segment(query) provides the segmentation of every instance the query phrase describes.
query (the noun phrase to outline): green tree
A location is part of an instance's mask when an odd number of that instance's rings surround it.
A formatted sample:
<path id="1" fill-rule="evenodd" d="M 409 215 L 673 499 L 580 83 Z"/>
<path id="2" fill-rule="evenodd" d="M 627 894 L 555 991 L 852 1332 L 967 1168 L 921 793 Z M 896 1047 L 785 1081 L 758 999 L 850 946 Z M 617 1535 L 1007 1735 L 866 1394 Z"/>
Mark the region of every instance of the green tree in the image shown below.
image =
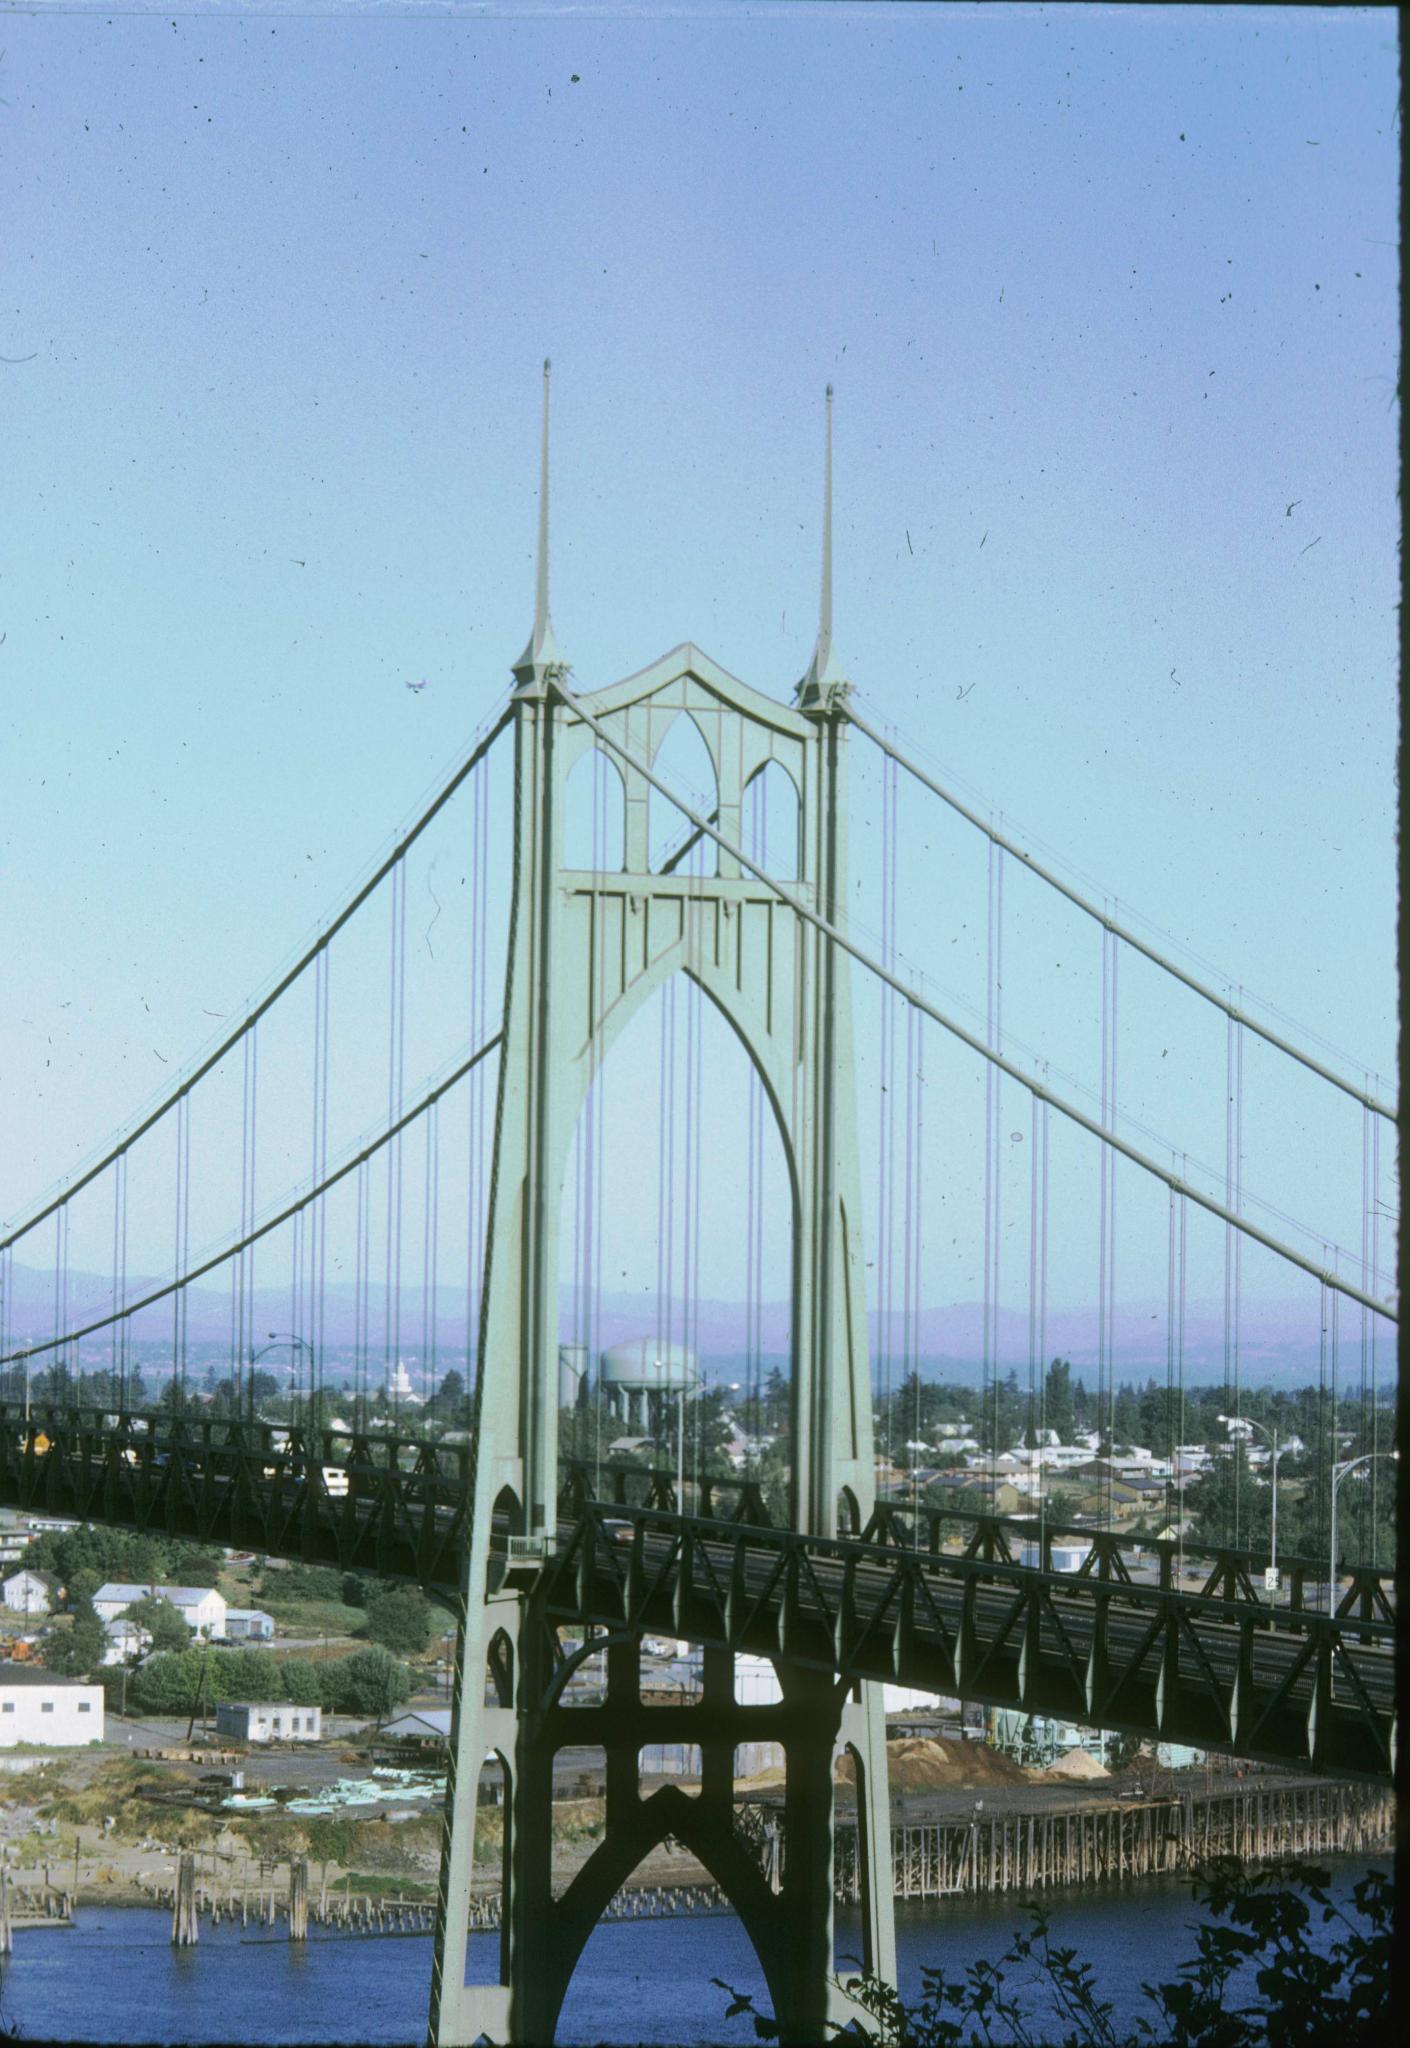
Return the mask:
<path id="1" fill-rule="evenodd" d="M 322 1693 L 318 1667 L 311 1659 L 293 1657 L 278 1661 L 278 1669 L 281 1690 L 279 1696 L 293 1704 L 310 1706 L 321 1704 Z"/>
<path id="2" fill-rule="evenodd" d="M 371 1640 L 396 1653 L 414 1655 L 424 1651 L 430 1634 L 431 1612 L 429 1604 L 418 1588 L 406 1587 L 379 1593 L 367 1602 L 366 1632 Z"/>
<path id="3" fill-rule="evenodd" d="M 383 1718 L 410 1697 L 412 1682 L 408 1668 L 382 1646 L 373 1646 L 340 1659 L 329 1661 L 319 1667 L 323 1704 L 326 1711 Z"/>
<path id="4" fill-rule="evenodd" d="M 342 1601 L 346 1576 L 333 1567 L 294 1564 L 283 1570 L 266 1572 L 261 1581 L 260 1597 L 276 1603 L 294 1601 Z"/>
<path id="5" fill-rule="evenodd" d="M 1056 1358 L 1051 1361 L 1046 1375 L 1044 1395 L 1044 1408 L 1047 1428 L 1056 1432 L 1060 1443 L 1068 1444 L 1072 1442 L 1076 1425 L 1071 1366 L 1067 1360 Z"/>
<path id="6" fill-rule="evenodd" d="M 129 1704 L 144 1713 L 169 1716 L 193 1712 L 201 1696 L 205 1651 L 189 1649 L 179 1652 L 164 1652 L 151 1655 L 132 1673 L 128 1690 Z M 214 1696 L 208 1685 L 204 1694 L 207 1701 Z"/>
<path id="7" fill-rule="evenodd" d="M 45 1667 L 67 1677 L 86 1678 L 100 1667 L 109 1642 L 106 1633 L 89 1600 L 82 1600 L 74 1606 L 72 1623 L 67 1629 L 57 1629 L 44 1641 L 43 1660 Z"/>
<path id="8" fill-rule="evenodd" d="M 438 1420 L 453 1426 L 462 1426 L 469 1422 L 469 1406 L 464 1378 L 458 1370 L 451 1368 L 444 1376 L 430 1404 L 431 1411 Z"/>
<path id="9" fill-rule="evenodd" d="M 1258 1549 L 1268 1548 L 1271 1530 L 1271 1491 L 1267 1484 L 1258 1484 L 1249 1468 L 1246 1442 L 1241 1436 L 1215 1445 L 1209 1465 L 1185 1491 L 1186 1510 L 1194 1519 L 1193 1534 L 1200 1543 Z M 1280 1518 L 1280 1551 L 1284 1546 L 1285 1533 Z"/>
<path id="10" fill-rule="evenodd" d="M 214 1587 L 218 1584 L 223 1561 L 218 1552 L 203 1546 L 185 1545 L 174 1549 L 169 1566 L 173 1583 L 198 1587 Z"/>
<path id="11" fill-rule="evenodd" d="M 69 1574 L 66 1583 L 66 1592 L 70 1607 L 81 1601 L 91 1602 L 103 1582 L 102 1574 L 92 1568 L 84 1566 Z"/>
<path id="12" fill-rule="evenodd" d="M 158 1595 L 148 1595 L 130 1604 L 124 1611 L 126 1617 L 149 1632 L 153 1651 L 184 1651 L 190 1644 L 190 1631 L 179 1610 L 168 1600 Z"/>

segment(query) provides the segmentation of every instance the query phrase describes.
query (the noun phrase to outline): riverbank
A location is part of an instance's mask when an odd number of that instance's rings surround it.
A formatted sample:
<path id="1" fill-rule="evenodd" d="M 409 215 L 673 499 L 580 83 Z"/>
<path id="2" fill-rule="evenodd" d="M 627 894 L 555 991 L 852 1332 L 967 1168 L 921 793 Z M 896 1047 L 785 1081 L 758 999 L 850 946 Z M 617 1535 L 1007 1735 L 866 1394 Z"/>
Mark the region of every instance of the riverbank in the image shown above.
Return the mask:
<path id="1" fill-rule="evenodd" d="M 225 1921 L 192 1949 L 171 1947 L 169 1912 L 81 1909 L 74 1927 L 25 1934 L 0 1976 L 0 2025 L 14 2024 L 25 2041 L 96 2044 L 233 2042 L 256 2048 L 314 2048 L 351 2038 L 381 2048 L 415 2048 L 424 2038 L 433 1945 L 427 1934 L 392 1940 L 326 1935 L 297 1944 Z M 563 2048 L 622 2042 L 646 2048 L 743 2048 L 756 2037 L 747 2014 L 726 2020 L 727 1997 L 713 1979 L 746 1990 L 766 2012 L 768 1997 L 755 1955 L 736 1916 L 718 1915 L 603 1925 L 592 1935 L 572 1980 L 557 2038 Z M 1195 1952 L 1194 1926 L 1207 1916 L 1193 1904 L 1189 1882 L 1165 1877 L 1052 1899 L 1052 1937 L 1092 1963 L 1097 1996 L 1111 2002 L 1118 2040 L 1131 2039 L 1139 2019 L 1151 2013 L 1140 1986 L 1172 1980 Z M 1025 1918 L 1019 1898 L 981 1897 L 897 1908 L 899 1987 L 912 2000 L 922 1992 L 921 1971 L 939 1966 L 951 1980 L 981 1958 L 998 1960 Z M 1330 1858 L 1332 1899 L 1349 1912 L 1352 1888 L 1370 1866 L 1389 1868 L 1389 1858 Z M 862 1941 L 855 1910 L 838 1909 L 834 1953 L 838 1970 L 852 1969 Z M 498 1936 L 488 1932 L 471 1936 L 469 1973 L 487 1980 L 497 1966 Z M 1023 1994 L 1036 2038 L 1059 2038 L 1065 2028 L 1044 2023 L 1040 1981 Z M 1306 1940 L 1320 1954 L 1340 1931 L 1313 1914 Z M 1249 1981 L 1239 1995 L 1254 2003 L 1257 1988 Z"/>

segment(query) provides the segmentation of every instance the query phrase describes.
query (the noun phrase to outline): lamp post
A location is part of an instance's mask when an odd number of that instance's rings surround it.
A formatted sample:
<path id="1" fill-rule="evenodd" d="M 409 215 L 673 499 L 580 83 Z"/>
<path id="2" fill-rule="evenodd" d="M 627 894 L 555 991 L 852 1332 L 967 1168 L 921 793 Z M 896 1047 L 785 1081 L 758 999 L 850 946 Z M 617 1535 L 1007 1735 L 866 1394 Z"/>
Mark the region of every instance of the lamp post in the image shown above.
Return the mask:
<path id="1" fill-rule="evenodd" d="M 254 1418 L 253 1370 L 257 1361 L 273 1349 L 288 1346 L 308 1352 L 309 1368 L 309 1397 L 311 1409 L 314 1389 L 315 1357 L 313 1346 L 308 1340 L 290 1333 L 272 1333 L 268 1334 L 269 1341 L 257 1351 L 252 1351 L 250 1359 L 251 1375 L 251 1422 Z M 297 1422 L 297 1354 L 291 1365 L 291 1421 Z"/>
<path id="2" fill-rule="evenodd" d="M 1398 1450 L 1387 1452 L 1375 1452 L 1367 1453 L 1332 1468 L 1330 1519 L 1330 1553 L 1327 1610 L 1329 1619 L 1334 1612 L 1337 1569 L 1337 1492 L 1342 1481 L 1350 1472 L 1381 1458 L 1398 1461 Z"/>
<path id="3" fill-rule="evenodd" d="M 1243 1431 L 1256 1430 L 1269 1441 L 1271 1452 L 1270 1480 L 1271 1500 L 1270 1564 L 1265 1581 L 1266 1590 L 1274 1594 L 1278 1591 L 1277 1552 L 1277 1465 L 1281 1454 L 1276 1427 L 1266 1426 L 1249 1417 L 1231 1417 L 1222 1415 L 1217 1418 L 1232 1437 Z"/>

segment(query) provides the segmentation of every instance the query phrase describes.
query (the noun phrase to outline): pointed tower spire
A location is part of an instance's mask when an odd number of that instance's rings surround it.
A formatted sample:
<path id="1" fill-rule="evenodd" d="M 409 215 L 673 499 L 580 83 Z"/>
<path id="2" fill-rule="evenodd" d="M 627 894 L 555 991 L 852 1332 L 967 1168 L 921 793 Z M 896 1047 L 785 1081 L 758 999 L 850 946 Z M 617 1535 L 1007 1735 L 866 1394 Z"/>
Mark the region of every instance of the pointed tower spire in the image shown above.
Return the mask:
<path id="1" fill-rule="evenodd" d="M 543 406 L 535 608 L 533 629 L 524 651 L 511 670 L 521 690 L 540 685 L 551 676 L 558 677 L 566 673 L 567 665 L 555 639 L 549 613 L 549 413 L 551 362 L 546 357 L 543 367 Z"/>
<path id="2" fill-rule="evenodd" d="M 826 392 L 825 468 L 823 508 L 821 582 L 819 628 L 814 654 L 808 670 L 797 687 L 796 701 L 800 708 L 809 709 L 825 705 L 831 691 L 838 686 L 847 687 L 834 659 L 832 645 L 832 594 L 833 388 L 829 383 Z"/>

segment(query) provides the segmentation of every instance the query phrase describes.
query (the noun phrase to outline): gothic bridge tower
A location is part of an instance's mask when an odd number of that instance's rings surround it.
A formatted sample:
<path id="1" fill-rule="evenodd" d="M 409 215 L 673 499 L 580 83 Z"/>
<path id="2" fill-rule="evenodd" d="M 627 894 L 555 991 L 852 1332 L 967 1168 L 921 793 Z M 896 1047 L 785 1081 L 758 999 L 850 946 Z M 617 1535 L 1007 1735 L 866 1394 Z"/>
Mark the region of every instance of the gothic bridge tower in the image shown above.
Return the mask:
<path id="1" fill-rule="evenodd" d="M 596 1708 L 564 1705 L 565 1664 L 534 1601 L 534 1558 L 553 1544 L 557 1510 L 559 1211 L 577 1121 L 594 1077 L 636 1011 L 674 974 L 690 976 L 728 1019 L 759 1074 L 782 1142 L 792 1205 L 792 1515 L 799 1531 L 826 1538 L 873 1504 L 872 1398 L 864 1301 L 849 960 L 719 848 L 716 874 L 650 871 L 647 780 L 630 762 L 653 766 L 674 720 L 693 719 L 715 767 L 720 837 L 738 847 L 748 785 L 772 762 L 785 770 L 798 797 L 797 892 L 833 924 L 846 921 L 846 693 L 831 648 L 831 393 L 829 389 L 820 635 L 791 707 L 754 691 L 686 643 L 635 676 L 586 696 L 572 693 L 548 614 L 548 369 L 546 365 L 534 632 L 516 667 L 513 899 L 480 1335 L 473 1521 L 459 1652 L 430 2030 L 432 2048 L 477 2041 L 549 2043 L 575 1963 L 608 1902 L 647 1853 L 669 1835 L 689 1849 L 729 1897 L 754 1943 L 786 2041 L 819 2041 L 850 2009 L 832 1973 L 834 1760 L 845 1747 L 855 1768 L 866 1967 L 894 1981 L 889 1806 L 881 1691 L 778 1662 L 783 1699 L 765 1707 L 737 1702 L 731 1652 L 706 1649 L 701 1698 L 679 1706 L 642 1703 L 639 1638 L 608 1639 L 606 1701 Z M 497 1756 L 505 1778 L 502 1925 L 497 1982 L 465 1984 L 478 1780 L 486 1756 Z M 564 787 L 574 768 L 604 737 L 616 742 L 625 800 L 620 865 L 609 871 L 565 866 Z M 607 1755 L 604 1836 L 560 1898 L 552 1894 L 551 1819 L 554 1755 L 584 1742 Z M 740 1741 L 779 1742 L 786 1760 L 783 1879 L 773 1887 L 734 1827 L 734 1749 Z M 643 1744 L 698 1743 L 703 1764 L 698 1796 L 672 1786 L 644 1795 L 638 1763 Z M 495 1514 L 514 1532 L 515 1568 L 506 1576 L 491 1539 Z"/>

